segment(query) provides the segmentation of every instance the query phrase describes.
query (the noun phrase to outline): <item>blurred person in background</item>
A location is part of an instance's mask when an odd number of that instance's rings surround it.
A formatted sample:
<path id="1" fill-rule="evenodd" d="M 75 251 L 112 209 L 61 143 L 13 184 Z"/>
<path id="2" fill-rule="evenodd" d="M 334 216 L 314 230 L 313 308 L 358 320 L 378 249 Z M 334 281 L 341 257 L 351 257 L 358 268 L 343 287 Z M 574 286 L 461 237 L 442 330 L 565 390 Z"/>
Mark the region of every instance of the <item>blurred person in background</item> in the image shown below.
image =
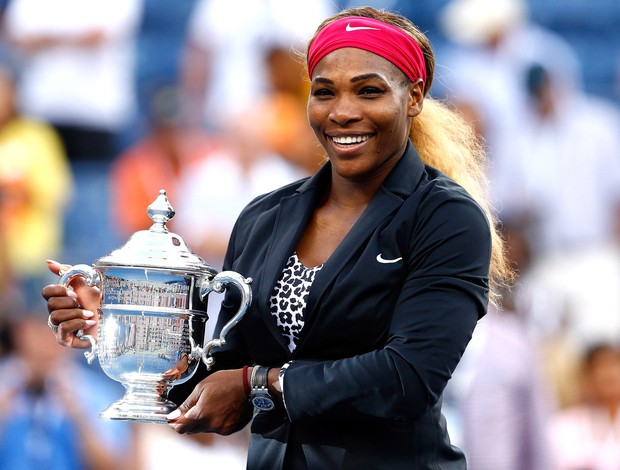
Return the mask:
<path id="1" fill-rule="evenodd" d="M 17 295 L 28 307 L 40 302 L 40 285 L 51 280 L 46 270 L 41 269 L 45 259 L 58 256 L 62 250 L 64 214 L 73 190 L 73 179 L 70 165 L 57 133 L 49 125 L 20 115 L 16 105 L 16 72 L 10 64 L 2 63 L 0 67 L 0 288 L 0 295 L 10 292 L 11 297 Z"/>
<path id="2" fill-rule="evenodd" d="M 246 112 L 250 103 L 256 102 L 268 89 L 268 75 L 264 60 L 267 50 L 275 44 L 283 44 L 290 49 L 301 51 L 321 20 L 336 10 L 330 0 L 299 1 L 279 0 L 197 0 L 189 25 L 183 78 L 184 88 L 187 94 L 187 111 L 189 121 L 212 132 L 235 132 L 234 125 L 240 114 Z"/>
<path id="3" fill-rule="evenodd" d="M 110 175 L 110 200 L 111 219 L 119 237 L 125 239 L 137 231 L 148 229 L 152 223 L 147 214 L 147 208 L 157 197 L 160 189 L 165 189 L 178 214 L 184 212 L 176 195 L 182 191 L 178 186 L 191 165 L 206 158 L 218 145 L 215 140 L 196 128 L 186 128 L 181 121 L 181 99 L 178 87 L 172 83 L 155 89 L 149 101 L 149 127 L 146 135 L 114 159 Z M 176 217 L 167 224 L 173 230 L 176 223 Z"/>
<path id="4" fill-rule="evenodd" d="M 189 245 L 210 262 L 220 268 L 235 220 L 245 205 L 257 196 L 317 172 L 325 160 L 325 155 L 308 123 L 306 109 L 309 85 L 303 62 L 291 47 L 275 41 L 269 47 L 262 46 L 261 68 L 266 74 L 264 88 L 243 105 L 238 105 L 237 118 L 227 124 L 227 133 L 210 132 L 210 137 L 218 144 L 203 159 L 195 159 L 186 166 L 179 188 L 179 209 L 175 218 L 178 227 L 185 235 Z"/>
<path id="5" fill-rule="evenodd" d="M 309 175 L 316 173 L 326 158 L 325 153 L 308 124 L 306 109 L 309 89 L 309 82 L 305 74 L 304 64 L 294 51 L 282 44 L 275 44 L 266 50 L 264 59 L 268 75 L 268 88 L 252 105 L 242 118 L 248 120 L 257 115 L 262 118 L 252 120 L 253 124 L 249 129 L 252 133 L 251 137 L 268 152 L 279 155 Z"/>
<path id="6" fill-rule="evenodd" d="M 552 64 L 533 64 L 521 75 L 522 85 L 528 96 L 528 107 L 518 132 L 510 140 L 513 149 L 504 165 L 502 209 L 503 219 L 517 217 L 526 222 L 527 232 L 533 255 L 537 258 L 567 254 L 589 248 L 613 244 L 620 239 L 616 230 L 620 216 L 620 110 L 613 105 L 575 88 L 567 89 L 554 78 L 560 72 L 551 70 Z"/>
<path id="7" fill-rule="evenodd" d="M 545 352 L 543 343 L 529 336 L 523 316 L 516 312 L 512 293 L 508 290 L 503 293 L 501 308 L 490 308 L 486 316 L 479 321 L 467 349 L 446 388 L 446 398 L 444 405 L 450 426 L 450 434 L 454 442 L 464 450 L 469 470 L 550 470 L 552 464 L 548 431 L 548 422 L 556 408 L 554 385 L 547 374 L 546 364 L 542 361 Z M 530 256 L 527 241 L 519 225 L 502 225 L 502 232 L 505 239 L 508 258 L 517 272 L 526 271 Z"/>
<path id="8" fill-rule="evenodd" d="M 502 218 L 502 198 L 505 194 L 502 167 L 504 161 L 509 160 L 513 139 L 519 132 L 529 106 L 527 94 L 523 86 L 523 77 L 532 63 L 553 63 L 557 81 L 568 88 L 574 88 L 574 82 L 581 80 L 578 72 L 579 62 L 575 53 L 565 40 L 558 35 L 534 23 L 530 18 L 526 0 L 450 0 L 439 13 L 439 24 L 449 42 L 442 59 L 435 90 L 437 95 L 444 97 L 457 107 L 463 107 L 471 111 L 480 121 L 477 125 L 484 129 L 484 137 L 490 157 L 488 176 L 490 180 L 490 195 Z"/>
<path id="9" fill-rule="evenodd" d="M 581 66 L 572 48 L 559 36 L 535 24 L 529 17 L 526 1 L 521 0 L 451 0 L 442 12 L 441 22 L 447 35 L 453 42 L 453 53 L 444 56 L 445 74 L 439 81 L 441 94 L 474 120 L 489 149 L 490 163 L 488 171 L 490 196 L 502 222 L 512 226 L 521 225 L 531 254 L 531 263 L 523 269 L 514 293 L 515 307 L 535 341 L 543 346 L 544 370 L 552 379 L 559 403 L 568 403 L 574 399 L 570 384 L 576 365 L 574 361 L 590 344 L 602 341 L 620 341 L 620 257 L 617 233 L 620 210 L 620 121 L 614 105 L 582 92 Z"/>
<path id="10" fill-rule="evenodd" d="M 179 210 L 175 216 L 176 228 L 185 238 L 189 246 L 215 266 L 221 266 L 232 229 L 237 218 L 244 207 L 253 199 L 258 196 L 308 175 L 307 170 L 291 163 L 265 145 L 264 136 L 255 132 L 261 128 L 250 121 L 238 121 L 236 125 L 235 138 L 220 136 L 221 145 L 216 146 L 203 158 L 186 167 L 177 189 Z"/>
<path id="11" fill-rule="evenodd" d="M 530 99 L 528 111 L 519 132 L 511 138 L 513 154 L 504 163 L 502 214 L 504 220 L 514 219 L 522 221 L 534 262 L 519 287 L 518 301 L 528 313 L 531 330 L 539 337 L 551 337 L 561 330 L 568 340 L 584 351 L 591 345 L 604 341 L 620 342 L 620 273 L 620 238 L 616 228 L 620 225 L 620 112 L 613 105 L 585 93 L 579 89 L 568 90 L 554 80 L 555 74 L 549 70 L 550 65 L 534 64 L 522 78 Z"/>
<path id="12" fill-rule="evenodd" d="M 558 411 L 551 421 L 551 431 L 553 456 L 556 470 L 617 470 L 620 466 L 620 351 L 616 345 L 604 344 L 591 345 L 593 346 L 582 356 L 582 383 L 576 382 L 575 387 L 581 386 L 581 402 Z"/>
<path id="13" fill-rule="evenodd" d="M 121 2 L 65 0 L 42 2 L 38 0 L 11 0 L 7 8 L 4 25 L 9 42 L 19 53 L 23 70 L 20 86 L 20 105 L 24 114 L 44 120 L 54 125 L 62 137 L 67 152 L 71 160 L 94 160 L 111 158 L 118 150 L 118 138 L 128 124 L 135 110 L 133 47 L 142 5 L 141 0 L 129 0 Z"/>
<path id="14" fill-rule="evenodd" d="M 102 375 L 86 367 L 75 352 L 59 346 L 49 334 L 44 310 L 26 310 L 16 305 L 10 319 L 10 333 L 13 351 L 0 359 L 0 468 L 14 470 L 125 470 L 133 468 L 133 432 L 131 426 L 125 422 L 101 420 L 98 416 L 99 412 L 122 395 L 122 388 Z"/>

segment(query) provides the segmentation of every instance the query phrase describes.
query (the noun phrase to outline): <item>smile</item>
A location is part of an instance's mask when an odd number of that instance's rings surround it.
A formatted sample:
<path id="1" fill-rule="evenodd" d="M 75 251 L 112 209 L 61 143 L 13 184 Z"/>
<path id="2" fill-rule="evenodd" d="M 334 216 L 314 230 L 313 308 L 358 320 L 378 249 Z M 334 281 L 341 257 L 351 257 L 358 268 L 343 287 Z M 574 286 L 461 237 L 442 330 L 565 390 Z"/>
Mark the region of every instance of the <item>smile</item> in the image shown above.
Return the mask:
<path id="1" fill-rule="evenodd" d="M 371 137 L 370 133 L 365 135 L 351 136 L 330 136 L 331 140 L 336 144 L 341 145 L 347 145 L 358 144 L 367 141 Z"/>

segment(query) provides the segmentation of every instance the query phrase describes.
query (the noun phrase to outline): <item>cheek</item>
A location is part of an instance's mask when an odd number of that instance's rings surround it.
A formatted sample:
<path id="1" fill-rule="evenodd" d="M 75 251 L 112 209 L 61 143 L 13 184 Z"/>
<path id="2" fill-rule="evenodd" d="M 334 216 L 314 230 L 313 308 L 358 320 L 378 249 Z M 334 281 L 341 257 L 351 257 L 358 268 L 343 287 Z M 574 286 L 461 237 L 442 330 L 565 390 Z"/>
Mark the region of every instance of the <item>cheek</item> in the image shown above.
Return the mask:
<path id="1" fill-rule="evenodd" d="M 382 122 L 389 123 L 385 128 L 391 139 L 392 138 L 397 137 L 404 133 L 408 134 L 408 130 L 407 120 L 404 114 L 399 109 L 388 114 L 385 114 Z"/>
<path id="2" fill-rule="evenodd" d="M 307 116 L 308 122 L 311 127 L 314 131 L 317 136 L 320 136 L 319 128 L 320 128 L 323 121 L 323 114 L 318 106 L 308 106 L 307 112 Z"/>

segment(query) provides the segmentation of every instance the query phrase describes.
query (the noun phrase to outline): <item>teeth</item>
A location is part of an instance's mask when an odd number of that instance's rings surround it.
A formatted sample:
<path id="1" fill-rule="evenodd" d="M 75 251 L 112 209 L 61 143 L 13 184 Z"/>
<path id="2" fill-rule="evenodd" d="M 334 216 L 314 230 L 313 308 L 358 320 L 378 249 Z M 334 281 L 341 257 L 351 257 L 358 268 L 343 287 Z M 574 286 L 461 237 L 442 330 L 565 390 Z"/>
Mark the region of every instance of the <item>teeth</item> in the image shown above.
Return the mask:
<path id="1" fill-rule="evenodd" d="M 367 140 L 368 140 L 369 136 L 367 135 L 363 135 L 365 136 L 346 136 L 332 137 L 332 139 L 336 144 L 340 144 L 344 145 L 349 144 L 355 144 L 363 142 Z"/>

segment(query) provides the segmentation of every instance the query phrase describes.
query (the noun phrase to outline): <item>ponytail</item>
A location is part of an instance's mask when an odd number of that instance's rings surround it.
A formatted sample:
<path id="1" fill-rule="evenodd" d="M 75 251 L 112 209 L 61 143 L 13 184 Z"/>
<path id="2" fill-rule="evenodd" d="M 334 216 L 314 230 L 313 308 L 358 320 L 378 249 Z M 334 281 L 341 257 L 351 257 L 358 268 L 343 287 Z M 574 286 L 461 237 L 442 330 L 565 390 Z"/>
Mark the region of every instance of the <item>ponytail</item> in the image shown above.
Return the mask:
<path id="1" fill-rule="evenodd" d="M 487 183 L 485 170 L 486 156 L 484 145 L 471 126 L 458 114 L 439 101 L 426 97 L 422 112 L 414 118 L 410 134 L 411 139 L 424 163 L 441 171 L 459 184 L 474 198 L 484 211 L 491 226 L 492 248 L 490 271 L 490 289 L 489 300 L 492 305 L 498 306 L 500 302 L 500 290 L 513 282 L 513 272 L 507 261 L 504 251 L 504 244 L 499 232 L 496 219 L 493 215 L 487 197 L 486 187 Z"/>

